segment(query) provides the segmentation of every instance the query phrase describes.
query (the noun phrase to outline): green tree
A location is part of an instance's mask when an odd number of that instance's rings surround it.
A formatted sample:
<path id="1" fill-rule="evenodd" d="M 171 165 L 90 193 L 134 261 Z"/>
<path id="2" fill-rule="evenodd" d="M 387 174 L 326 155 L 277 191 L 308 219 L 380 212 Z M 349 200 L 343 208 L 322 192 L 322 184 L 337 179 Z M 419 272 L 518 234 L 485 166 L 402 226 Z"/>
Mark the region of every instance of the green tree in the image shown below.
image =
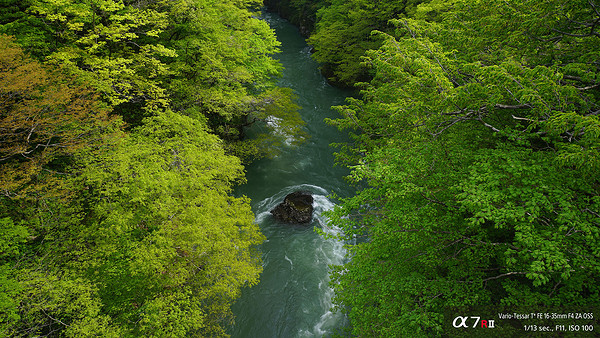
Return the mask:
<path id="1" fill-rule="evenodd" d="M 254 220 L 247 198 L 237 198 L 230 196 L 232 184 L 243 180 L 243 169 L 238 158 L 226 155 L 218 138 L 208 133 L 205 126 L 191 118 L 168 112 L 149 119 L 131 135 L 118 142 L 113 151 L 97 150 L 82 157 L 83 172 L 79 182 L 90 195 L 84 199 L 92 204 L 88 212 L 93 216 L 72 243 L 82 255 L 77 258 L 78 269 L 98 286 L 106 314 L 132 333 L 147 336 L 222 335 L 231 318 L 230 303 L 239 296 L 240 287 L 257 283 L 261 267 L 255 248 L 263 239 Z"/>
<path id="2" fill-rule="evenodd" d="M 377 1 L 355 0 L 350 1 L 332 0 L 317 11 L 317 19 L 315 32 L 308 40 L 309 44 L 313 45 L 316 51 L 313 56 L 321 65 L 322 71 L 329 80 L 339 85 L 346 86 L 352 86 L 357 82 L 370 80 L 369 72 L 361 63 L 361 58 L 367 50 L 376 49 L 381 45 L 381 41 L 370 34 L 373 30 L 392 31 L 394 27 L 387 22 L 397 17 L 411 12 L 417 4 L 423 2 L 419 0 L 403 1 Z"/>
<path id="3" fill-rule="evenodd" d="M 0 223 L 0 281 L 0 334 L 4 336 L 26 336 L 36 334 L 51 334 L 57 330 L 63 330 L 68 335 L 85 335 L 91 332 L 105 332 L 108 336 L 112 331 L 104 316 L 99 313 L 100 303 L 93 285 L 77 277 L 66 277 L 64 267 L 57 263 L 65 258 L 50 255 L 52 243 L 61 242 L 72 229 L 67 226 L 75 223 L 78 217 L 67 207 L 62 207 L 76 193 L 68 188 L 67 180 L 69 169 L 77 152 L 98 142 L 114 122 L 110 120 L 94 92 L 78 83 L 73 77 L 66 75 L 63 69 L 41 65 L 24 54 L 11 38 L 0 35 L 0 93 L 2 108 L 0 115 L 0 183 L 2 187 L 0 201 L 1 218 Z"/>
<path id="4" fill-rule="evenodd" d="M 114 132 L 102 143 L 90 145 L 77 152 L 75 165 L 68 168 L 69 177 L 62 183 L 71 194 L 54 198 L 44 194 L 42 203 L 25 203 L 17 199 L 2 199 L 15 218 L 3 218 L 1 224 L 4 236 L 0 240 L 1 259 L 0 278 L 7 283 L 0 291 L 0 332 L 12 336 L 59 334 L 69 336 L 101 335 L 106 336 L 223 336 L 232 319 L 230 305 L 239 296 L 241 287 L 257 284 L 261 266 L 256 247 L 264 238 L 259 232 L 247 198 L 231 196 L 231 186 L 243 180 L 243 168 L 239 159 L 225 154 L 221 140 L 207 132 L 207 127 L 197 120 L 167 111 L 145 121 L 144 125 L 127 134 Z"/>
<path id="5" fill-rule="evenodd" d="M 47 24 L 53 35 L 47 43 L 54 46 L 46 56 L 51 62 L 65 66 L 104 95 L 104 99 L 113 107 L 122 104 L 120 113 L 130 122 L 137 123 L 141 117 L 129 115 L 136 113 L 134 109 L 127 110 L 127 104 L 134 105 L 136 109 L 146 111 L 146 115 L 168 106 L 166 91 L 161 85 L 161 77 L 169 75 L 169 71 L 163 60 L 176 56 L 175 52 L 164 47 L 159 41 L 159 35 L 167 26 L 166 14 L 152 9 L 139 7 L 119 1 L 107 0 L 73 1 L 35 0 L 27 11 L 33 15 L 32 21 L 41 17 Z"/>
<path id="6" fill-rule="evenodd" d="M 281 65 L 271 57 L 278 49 L 279 44 L 268 24 L 255 16 L 261 2 L 253 0 L 239 1 L 180 0 L 176 1 L 134 2 L 108 0 L 72 1 L 34 0 L 30 6 L 22 5 L 26 12 L 17 16 L 4 14 L 2 30 L 15 34 L 20 44 L 41 59 L 63 67 L 100 93 L 103 100 L 132 127 L 139 126 L 143 118 L 167 109 L 208 122 L 213 132 L 229 142 L 228 149 L 247 160 L 273 152 L 273 147 L 268 146 L 278 137 L 271 130 L 260 137 L 266 142 L 245 140 L 245 129 L 258 122 L 268 131 L 268 120 L 275 118 L 281 120 L 288 131 L 294 131 L 296 140 L 304 139 L 298 126 L 302 125 L 291 91 L 277 88 L 274 82 L 280 74 Z M 274 135 L 274 139 L 268 140 L 267 135 Z"/>
<path id="7" fill-rule="evenodd" d="M 8 336 L 52 335 L 81 336 L 97 335 L 118 337 L 132 335 L 155 336 L 222 336 L 233 318 L 229 306 L 239 295 L 241 287 L 256 284 L 262 266 L 254 247 L 264 239 L 254 222 L 248 199 L 231 197 L 231 186 L 244 181 L 243 166 L 237 157 L 226 155 L 224 142 L 211 133 L 204 119 L 159 110 L 125 133 L 119 118 L 107 118 L 108 109 L 99 103 L 94 92 L 78 84 L 82 79 L 65 75 L 63 67 L 43 66 L 27 57 L 9 38 L 2 37 L 3 47 L 0 57 L 0 92 L 4 109 L 1 115 L 0 160 L 3 195 L 0 199 L 0 281 L 0 334 Z M 273 101 L 291 104 L 289 92 L 283 90 L 260 95 L 284 96 Z M 264 105 L 261 113 L 270 114 L 271 105 Z"/>
<path id="8" fill-rule="evenodd" d="M 333 273 L 337 304 L 348 309 L 355 334 L 363 336 L 390 336 L 454 334 L 451 321 L 457 312 L 492 315 L 500 311 L 562 311 L 598 308 L 600 194 L 595 176 L 598 156 L 598 68 L 599 48 L 595 24 L 600 18 L 594 2 L 527 2 L 487 0 L 483 1 L 456 1 L 441 14 L 442 22 L 426 21 L 432 10 L 445 7 L 439 3 L 420 7 L 413 19 L 396 19 L 398 31 L 392 35 L 381 32 L 382 48 L 368 52 L 366 60 L 375 77 L 365 88 L 361 99 L 350 100 L 348 105 L 338 108 L 345 117 L 331 122 L 339 127 L 355 130 L 355 142 L 344 146 L 339 157 L 352 167 L 351 179 L 367 186 L 331 214 L 332 223 L 343 227 L 347 238 L 368 237 L 351 247 L 352 261 Z M 506 325 L 495 332 L 500 335 L 515 334 L 523 329 Z"/>
<path id="9" fill-rule="evenodd" d="M 66 75 L 62 69 L 52 70 L 27 57 L 11 38 L 0 35 L 0 43 L 3 47 L 0 53 L 0 123 L 0 183 L 2 194 L 6 196 L 19 196 L 31 188 L 57 183 L 51 178 L 61 167 L 61 162 L 89 143 L 100 132 L 108 125 L 107 111 L 99 104 L 97 96 L 87 88 L 76 84 L 73 78 Z"/>
<path id="10" fill-rule="evenodd" d="M 304 139 L 301 131 L 302 123 L 292 92 L 275 86 L 275 81 L 280 74 L 281 65 L 271 56 L 278 52 L 279 43 L 266 22 L 256 17 L 256 12 L 250 11 L 259 7 L 260 1 L 225 2 L 221 1 L 173 1 L 168 8 L 170 27 L 165 33 L 170 35 L 165 45 L 177 52 L 178 56 L 169 66 L 176 76 L 168 81 L 168 89 L 172 96 L 173 109 L 188 116 L 207 121 L 213 132 L 229 142 L 229 150 L 245 159 L 263 156 L 276 150 L 271 143 L 278 143 L 277 136 L 267 125 L 269 119 L 279 119 L 287 134 L 293 134 L 298 141 Z M 256 123 L 261 124 L 265 132 L 255 141 L 245 140 L 245 129 Z"/>

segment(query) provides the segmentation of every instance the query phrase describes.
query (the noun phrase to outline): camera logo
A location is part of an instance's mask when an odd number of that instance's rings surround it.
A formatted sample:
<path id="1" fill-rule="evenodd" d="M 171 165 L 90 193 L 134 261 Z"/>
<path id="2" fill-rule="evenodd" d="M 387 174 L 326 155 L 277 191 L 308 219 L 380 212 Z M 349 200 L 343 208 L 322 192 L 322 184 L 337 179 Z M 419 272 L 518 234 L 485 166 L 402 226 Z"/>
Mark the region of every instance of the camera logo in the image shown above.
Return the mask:
<path id="1" fill-rule="evenodd" d="M 458 328 L 470 328 L 468 327 L 474 328 L 478 327 L 479 324 L 481 328 L 494 328 L 495 326 L 494 320 L 481 320 L 481 317 L 473 316 L 470 317 L 466 316 L 458 316 L 454 318 L 452 323 L 453 327 Z M 473 323 L 471 327 L 471 322 Z"/>

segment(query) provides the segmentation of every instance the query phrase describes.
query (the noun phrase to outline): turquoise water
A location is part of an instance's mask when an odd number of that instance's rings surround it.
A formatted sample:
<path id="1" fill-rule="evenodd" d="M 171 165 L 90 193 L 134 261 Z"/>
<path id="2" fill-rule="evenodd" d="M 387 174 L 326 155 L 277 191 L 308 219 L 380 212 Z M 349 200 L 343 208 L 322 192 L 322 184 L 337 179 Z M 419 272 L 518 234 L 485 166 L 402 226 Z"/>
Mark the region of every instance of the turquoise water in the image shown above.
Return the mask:
<path id="1" fill-rule="evenodd" d="M 278 156 L 257 161 L 247 168 L 248 183 L 238 188 L 237 192 L 251 198 L 256 220 L 267 240 L 261 247 L 264 271 L 257 286 L 244 289 L 242 296 L 232 308 L 237 319 L 231 331 L 232 337 L 321 337 L 331 335 L 335 329 L 345 325 L 346 320 L 342 314 L 331 312 L 333 291 L 329 286 L 329 264 L 342 264 L 346 253 L 342 242 L 332 239 L 324 239 L 315 232 L 313 228 L 318 227 L 329 233 L 338 233 L 339 229 L 328 227 L 322 212 L 330 209 L 336 204 L 330 195 L 348 196 L 353 192 L 343 179 L 346 169 L 334 165 L 333 149 L 329 144 L 346 140 L 346 136 L 324 122 L 325 117 L 338 117 L 329 107 L 343 103 L 350 92 L 330 86 L 321 75 L 317 64 L 310 58 L 310 49 L 296 28 L 283 19 L 271 14 L 265 14 L 265 19 L 275 31 L 282 44 L 282 52 L 276 56 L 286 68 L 280 86 L 292 88 L 298 96 L 298 103 L 302 107 L 301 114 L 310 138 L 298 146 L 285 145 Z M 315 210 L 313 222 L 308 226 L 292 226 L 276 223 L 269 213 L 287 194 L 296 190 L 307 190 L 313 193 Z"/>

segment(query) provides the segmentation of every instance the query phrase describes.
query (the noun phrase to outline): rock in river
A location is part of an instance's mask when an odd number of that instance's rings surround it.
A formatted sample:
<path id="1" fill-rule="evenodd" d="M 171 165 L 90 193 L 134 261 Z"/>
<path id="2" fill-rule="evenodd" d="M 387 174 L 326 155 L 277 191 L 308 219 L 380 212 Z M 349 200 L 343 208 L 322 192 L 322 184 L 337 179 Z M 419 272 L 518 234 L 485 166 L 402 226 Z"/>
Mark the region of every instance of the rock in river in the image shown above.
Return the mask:
<path id="1" fill-rule="evenodd" d="M 297 191 L 287 195 L 283 202 L 270 211 L 278 221 L 293 224 L 311 223 L 313 210 L 313 197 L 309 192 Z"/>

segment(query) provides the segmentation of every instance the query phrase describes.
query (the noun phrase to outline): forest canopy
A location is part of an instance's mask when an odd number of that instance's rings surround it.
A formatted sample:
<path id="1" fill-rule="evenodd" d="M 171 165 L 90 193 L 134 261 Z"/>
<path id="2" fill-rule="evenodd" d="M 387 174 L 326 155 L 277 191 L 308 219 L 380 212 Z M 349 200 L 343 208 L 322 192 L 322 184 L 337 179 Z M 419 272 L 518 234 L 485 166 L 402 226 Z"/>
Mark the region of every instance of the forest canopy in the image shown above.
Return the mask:
<path id="1" fill-rule="evenodd" d="M 319 9 L 315 33 L 308 39 L 316 48 L 315 56 L 333 76 L 332 80 L 357 85 L 361 95 L 336 108 L 342 117 L 329 122 L 353 134 L 353 142 L 342 144 L 337 158 L 353 170 L 348 178 L 360 188 L 356 196 L 347 199 L 330 215 L 332 224 L 343 228 L 350 247 L 350 261 L 332 273 L 337 306 L 349 314 L 353 335 L 375 337 L 436 336 L 444 334 L 461 334 L 451 324 L 458 313 L 494 318 L 500 312 L 592 312 L 600 307 L 600 187 L 597 176 L 600 157 L 600 5 L 593 1 L 514 1 L 486 0 L 426 1 L 417 6 L 395 2 L 333 1 Z M 498 326 L 492 334 L 506 336 L 524 333 L 518 324 Z M 401 8 L 380 9 L 393 3 Z M 491 334 L 472 330 L 469 334 Z"/>
<path id="2" fill-rule="evenodd" d="M 279 45 L 267 23 L 259 19 L 260 1 L 179 0 L 175 1 L 44 0 L 8 1 L 0 5 L 0 196 L 0 336 L 143 336 L 147 337 L 224 336 L 233 318 L 230 307 L 243 287 L 256 284 L 262 268 L 257 247 L 264 239 L 254 221 L 248 197 L 233 197 L 233 187 L 245 181 L 244 163 L 270 153 L 287 135 L 269 132 L 269 118 L 281 119 L 281 130 L 300 137 L 302 124 L 292 90 L 275 86 L 282 67 L 273 57 Z M 264 133 L 251 141 L 244 136 L 245 128 L 262 123 Z"/>
<path id="3" fill-rule="evenodd" d="M 256 248 L 263 240 L 246 197 L 232 195 L 234 185 L 244 182 L 244 163 L 273 152 L 287 135 L 268 132 L 268 120 L 276 117 L 282 130 L 302 138 L 302 124 L 292 90 L 275 86 L 282 67 L 272 56 L 280 47 L 271 28 L 257 17 L 261 0 L 147 0 L 6 0 L 0 6 L 0 336 L 224 336 L 233 318 L 230 307 L 243 287 L 256 284 L 262 267 Z M 358 88 L 358 94 L 336 109 L 341 116 L 327 122 L 351 134 L 351 141 L 338 145 L 337 160 L 351 169 L 348 180 L 357 186 L 357 195 L 345 199 L 328 215 L 331 226 L 340 227 L 349 249 L 347 263 L 332 269 L 335 304 L 350 318 L 349 335 L 365 337 L 472 336 L 512 336 L 524 333 L 518 321 L 498 326 L 492 331 L 456 331 L 451 323 L 458 314 L 494 318 L 500 313 L 591 313 L 600 308 L 600 181 L 600 3 L 596 0 L 418 0 L 396 1 L 335 0 L 287 0 L 278 2 L 303 23 L 323 72 L 333 84 Z M 252 139 L 245 138 L 245 128 L 261 125 L 266 132 Z M 584 323 L 599 326 L 598 315 Z M 538 325 L 555 325 L 556 321 L 544 319 Z"/>

